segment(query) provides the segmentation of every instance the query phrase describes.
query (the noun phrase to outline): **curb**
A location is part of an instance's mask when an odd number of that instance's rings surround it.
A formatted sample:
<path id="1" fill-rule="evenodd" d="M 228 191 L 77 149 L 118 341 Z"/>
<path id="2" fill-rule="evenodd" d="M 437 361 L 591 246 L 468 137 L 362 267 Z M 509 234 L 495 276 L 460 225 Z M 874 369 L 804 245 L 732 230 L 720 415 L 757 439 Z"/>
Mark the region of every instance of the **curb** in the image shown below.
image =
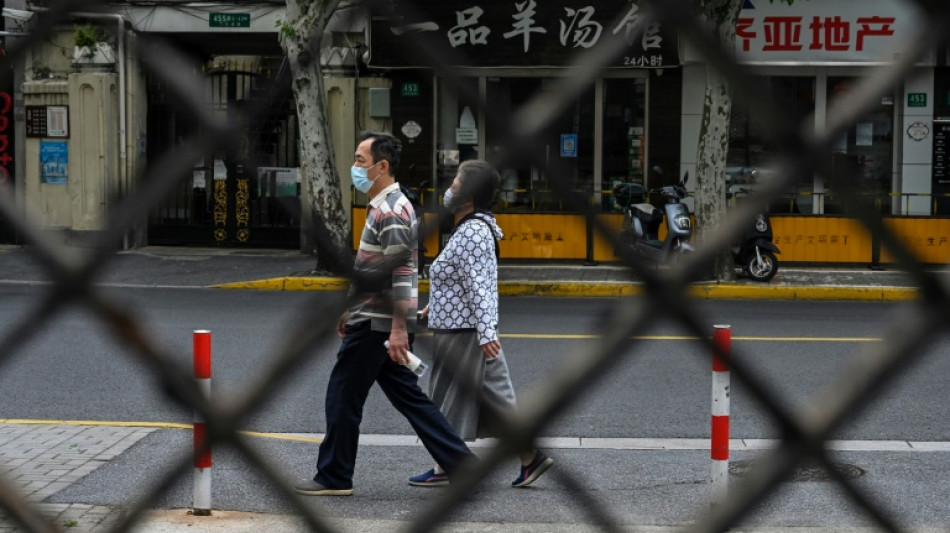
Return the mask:
<path id="1" fill-rule="evenodd" d="M 917 300 L 920 296 L 918 289 L 906 287 L 818 286 L 799 287 L 782 285 L 778 286 L 724 283 L 703 283 L 690 286 L 688 292 L 691 297 L 706 299 L 772 299 L 797 300 L 900 301 Z M 626 282 L 514 281 L 503 281 L 498 284 L 499 294 L 503 296 L 597 297 L 617 297 L 638 295 L 644 292 L 642 284 Z M 211 288 L 249 290 L 292 291 L 345 291 L 348 287 L 348 279 L 335 277 L 278 277 L 267 279 L 212 285 Z M 419 293 L 427 293 L 429 289 L 429 280 L 419 280 Z"/>

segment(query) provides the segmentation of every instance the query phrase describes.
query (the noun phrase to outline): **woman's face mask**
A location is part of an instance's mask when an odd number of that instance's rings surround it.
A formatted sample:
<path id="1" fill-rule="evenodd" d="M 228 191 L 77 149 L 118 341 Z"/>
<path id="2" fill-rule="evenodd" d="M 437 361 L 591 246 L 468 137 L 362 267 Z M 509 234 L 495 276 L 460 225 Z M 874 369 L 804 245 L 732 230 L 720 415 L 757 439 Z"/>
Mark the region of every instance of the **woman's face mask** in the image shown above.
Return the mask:
<path id="1" fill-rule="evenodd" d="M 368 179 L 368 170 L 380 163 L 377 163 L 369 167 L 359 167 L 354 164 L 351 168 L 351 179 L 354 187 L 359 191 L 363 193 L 367 193 L 378 176 L 372 180 Z"/>
<path id="2" fill-rule="evenodd" d="M 454 199 L 454 197 L 451 189 L 447 189 L 444 194 L 443 199 L 443 204 L 445 208 L 451 211 L 454 211 L 455 207 L 452 203 Z"/>

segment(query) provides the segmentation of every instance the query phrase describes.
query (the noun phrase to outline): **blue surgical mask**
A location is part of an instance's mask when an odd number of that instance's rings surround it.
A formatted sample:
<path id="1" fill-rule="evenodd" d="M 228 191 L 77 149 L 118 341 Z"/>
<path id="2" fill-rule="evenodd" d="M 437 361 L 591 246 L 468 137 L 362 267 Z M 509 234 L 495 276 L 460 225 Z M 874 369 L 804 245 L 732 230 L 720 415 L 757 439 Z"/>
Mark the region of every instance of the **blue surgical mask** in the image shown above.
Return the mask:
<path id="1" fill-rule="evenodd" d="M 447 189 L 444 194 L 443 200 L 443 204 L 445 208 L 451 211 L 454 211 L 454 207 L 452 204 L 454 197 L 451 189 Z"/>
<path id="2" fill-rule="evenodd" d="M 359 191 L 363 193 L 368 193 L 372 186 L 375 180 L 369 180 L 367 174 L 369 169 L 377 165 L 378 163 L 368 167 L 359 167 L 355 165 L 351 167 L 351 179 L 354 187 Z"/>

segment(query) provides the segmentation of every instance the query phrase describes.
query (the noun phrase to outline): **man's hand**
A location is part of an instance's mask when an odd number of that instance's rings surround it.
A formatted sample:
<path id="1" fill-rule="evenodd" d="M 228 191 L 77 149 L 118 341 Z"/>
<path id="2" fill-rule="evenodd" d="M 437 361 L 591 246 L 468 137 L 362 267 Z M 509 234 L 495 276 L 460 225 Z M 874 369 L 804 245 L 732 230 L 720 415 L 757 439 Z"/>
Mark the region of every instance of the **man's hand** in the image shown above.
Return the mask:
<path id="1" fill-rule="evenodd" d="M 405 300 L 397 300 L 393 302 L 393 315 L 390 332 L 388 353 L 391 360 L 398 364 L 404 364 L 408 362 L 409 342 L 408 332 L 406 318 L 409 311 L 409 301 Z"/>
<path id="2" fill-rule="evenodd" d="M 348 319 L 349 313 L 348 311 L 344 311 L 338 321 L 337 328 L 338 338 L 343 339 L 345 335 L 345 329 L 346 323 Z"/>
<path id="3" fill-rule="evenodd" d="M 405 328 L 399 329 L 394 328 L 390 333 L 388 350 L 388 354 L 391 360 L 398 364 L 406 364 L 408 361 L 409 343 L 408 334 Z"/>

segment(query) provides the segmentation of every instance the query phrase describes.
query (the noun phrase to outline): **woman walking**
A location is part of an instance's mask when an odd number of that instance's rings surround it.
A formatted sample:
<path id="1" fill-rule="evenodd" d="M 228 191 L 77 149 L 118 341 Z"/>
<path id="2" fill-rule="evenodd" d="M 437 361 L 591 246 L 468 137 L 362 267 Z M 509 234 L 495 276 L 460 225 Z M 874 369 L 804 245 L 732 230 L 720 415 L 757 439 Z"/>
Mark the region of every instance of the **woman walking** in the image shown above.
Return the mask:
<path id="1" fill-rule="evenodd" d="M 447 244 L 430 267 L 430 303 L 420 312 L 433 334 L 433 369 L 429 385 L 430 397 L 464 440 L 495 436 L 482 407 L 487 405 L 492 411 L 503 412 L 516 409 L 515 393 L 498 336 L 497 241 L 502 238 L 502 233 L 490 211 L 500 182 L 499 173 L 486 161 L 470 160 L 462 163 L 450 188 L 446 191 L 443 204 L 454 214 L 455 229 Z M 521 470 L 511 486 L 524 487 L 533 484 L 555 461 L 538 450 L 533 450 L 521 456 Z M 409 484 L 416 486 L 446 486 L 450 480 L 439 464 L 423 474 L 410 478 Z"/>

